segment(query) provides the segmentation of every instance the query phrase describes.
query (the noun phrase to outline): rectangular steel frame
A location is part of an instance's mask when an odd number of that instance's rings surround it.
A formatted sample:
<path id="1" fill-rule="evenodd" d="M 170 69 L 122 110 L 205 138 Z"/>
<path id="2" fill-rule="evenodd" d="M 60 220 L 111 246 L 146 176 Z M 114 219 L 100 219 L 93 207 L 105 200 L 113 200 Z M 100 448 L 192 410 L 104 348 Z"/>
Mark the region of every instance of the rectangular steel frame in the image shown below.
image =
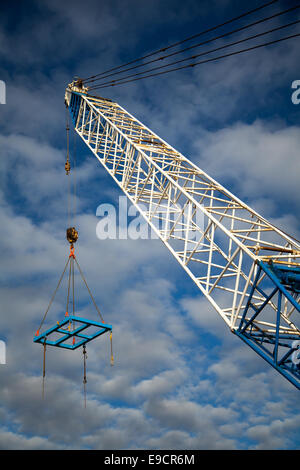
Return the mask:
<path id="1" fill-rule="evenodd" d="M 70 315 L 56 325 L 48 329 L 41 334 L 34 337 L 33 342 L 39 343 L 67 349 L 74 350 L 86 344 L 90 341 L 107 332 L 112 331 L 112 326 L 110 325 L 76 316 Z M 81 324 L 74 329 L 74 330 L 63 328 L 64 326 L 74 322 Z M 82 332 L 90 327 L 96 327 L 97 331 L 90 335 Z M 60 333 L 61 337 L 55 340 L 51 340 L 51 335 L 56 333 Z M 67 341 L 74 338 L 75 339 L 74 343 L 67 343 Z"/>

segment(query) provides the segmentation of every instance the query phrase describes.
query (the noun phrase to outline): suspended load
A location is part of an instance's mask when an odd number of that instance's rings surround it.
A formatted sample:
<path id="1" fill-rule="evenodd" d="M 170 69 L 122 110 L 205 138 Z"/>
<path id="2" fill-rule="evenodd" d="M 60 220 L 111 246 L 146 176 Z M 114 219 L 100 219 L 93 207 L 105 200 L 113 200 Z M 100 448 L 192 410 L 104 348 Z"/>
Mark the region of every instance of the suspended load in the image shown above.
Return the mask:
<path id="1" fill-rule="evenodd" d="M 46 345 L 73 350 L 83 347 L 84 372 L 83 385 L 84 385 L 85 407 L 86 405 L 86 385 L 87 381 L 86 374 L 86 360 L 87 356 L 86 347 L 87 343 L 106 333 L 110 332 L 110 343 L 111 365 L 113 365 L 112 338 L 112 326 L 105 323 L 103 318 L 91 292 L 75 255 L 73 242 L 74 244 L 78 238 L 78 232 L 73 226 L 67 230 L 67 238 L 70 244 L 70 252 L 62 274 L 39 327 L 33 339 L 34 342 L 42 344 L 43 348 L 43 378 L 42 395 L 44 399 L 44 387 L 46 364 Z M 75 266 L 77 267 L 81 278 L 87 289 L 91 300 L 99 316 L 99 321 L 89 319 L 76 315 L 75 308 Z M 52 303 L 68 269 L 66 310 L 64 316 L 52 326 L 43 332 L 41 330 Z M 72 289 L 72 300 L 70 295 Z"/>
<path id="2" fill-rule="evenodd" d="M 75 255 L 74 245 L 78 239 L 78 232 L 74 226 L 70 226 L 66 231 L 66 238 L 70 245 L 70 251 L 62 273 L 39 327 L 33 339 L 34 343 L 40 343 L 43 347 L 43 397 L 44 395 L 45 363 L 46 361 L 46 346 L 49 345 L 55 347 L 73 350 L 83 347 L 84 370 L 84 377 L 83 382 L 85 391 L 87 381 L 86 376 L 86 360 L 87 356 L 86 347 L 87 343 L 106 333 L 110 332 L 110 342 L 111 364 L 113 366 L 112 341 L 112 326 L 104 322 L 103 317 L 97 305 L 85 278 Z M 85 318 L 76 314 L 75 305 L 75 268 L 78 270 L 80 277 L 88 292 L 91 301 L 98 315 L 98 320 Z M 61 315 L 51 327 L 42 332 L 41 330 L 51 306 L 60 287 L 65 276 L 67 276 L 66 306 L 65 313 Z M 67 159 L 65 165 L 66 173 L 69 177 L 71 168 L 69 154 L 69 126 L 67 122 Z M 70 209 L 69 204 L 71 197 L 69 183 L 68 200 L 68 221 L 70 217 Z"/>
<path id="3" fill-rule="evenodd" d="M 112 331 L 112 326 L 105 323 L 99 309 L 89 288 L 75 255 L 73 241 L 70 246 L 70 253 L 59 281 L 46 312 L 38 329 L 34 338 L 34 342 L 73 350 L 81 346 L 85 345 L 92 340 L 105 333 Z M 75 270 L 75 266 L 77 267 L 82 280 L 86 287 L 92 302 L 99 316 L 99 321 L 92 320 L 75 315 L 74 280 Z M 66 311 L 64 317 L 53 326 L 42 333 L 40 332 L 52 303 L 64 277 L 68 267 L 69 267 L 67 298 Z M 73 293 L 72 304 L 70 298 L 71 286 Z M 88 328 L 93 326 L 93 332 L 89 333 Z"/>

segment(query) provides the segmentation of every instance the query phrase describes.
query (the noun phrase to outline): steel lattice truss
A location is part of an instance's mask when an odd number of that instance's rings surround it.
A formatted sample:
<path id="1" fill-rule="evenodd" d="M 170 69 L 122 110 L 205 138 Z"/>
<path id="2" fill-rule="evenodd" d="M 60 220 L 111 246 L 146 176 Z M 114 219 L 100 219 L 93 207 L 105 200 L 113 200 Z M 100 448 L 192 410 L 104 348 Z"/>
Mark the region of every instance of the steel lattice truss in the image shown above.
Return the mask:
<path id="1" fill-rule="evenodd" d="M 134 205 L 138 208 L 145 219 L 220 315 L 231 330 L 238 335 L 266 360 L 296 386 L 300 389 L 300 374 L 298 352 L 300 341 L 299 301 L 300 283 L 300 244 L 262 217 L 155 134 L 116 103 L 106 99 L 91 96 L 71 84 L 66 90 L 66 103 L 70 110 L 76 131 Z"/>

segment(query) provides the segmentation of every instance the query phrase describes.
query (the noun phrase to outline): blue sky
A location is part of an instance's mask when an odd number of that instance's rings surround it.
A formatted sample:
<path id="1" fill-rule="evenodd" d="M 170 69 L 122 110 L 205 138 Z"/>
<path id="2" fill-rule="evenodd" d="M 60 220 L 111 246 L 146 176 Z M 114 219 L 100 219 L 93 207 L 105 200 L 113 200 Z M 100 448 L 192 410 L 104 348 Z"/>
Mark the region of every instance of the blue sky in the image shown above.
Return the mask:
<path id="1" fill-rule="evenodd" d="M 88 76 L 118 65 L 189 36 L 243 12 L 247 8 L 234 0 L 98 1 L 92 0 L 80 1 L 30 0 L 13 7 L 11 2 L 1 2 L 0 33 L 0 79 L 5 81 L 7 89 L 6 104 L 0 105 L 1 301 L 0 336 L 7 344 L 7 365 L 0 365 L 0 449 L 297 449 L 300 443 L 300 408 L 297 390 L 231 333 L 159 240 L 99 240 L 96 236 L 96 209 L 100 203 L 117 203 L 121 193 L 82 142 L 76 139 L 77 169 L 77 226 L 81 235 L 77 245 L 78 259 L 105 319 L 114 329 L 115 367 L 110 367 L 108 338 L 96 340 L 88 346 L 87 409 L 83 407 L 82 352 L 48 350 L 45 401 L 41 396 L 42 349 L 31 341 L 48 304 L 66 260 L 67 188 L 64 166 L 66 150 L 64 89 L 75 75 Z M 297 39 L 189 70 L 99 91 L 101 95 L 116 101 L 173 146 L 263 215 L 299 239 L 300 106 L 291 103 L 292 82 L 300 78 L 299 43 Z M 292 1 L 280 1 L 252 18 L 261 17 L 296 4 Z M 55 322 L 64 309 L 63 297 L 58 297 L 49 313 L 49 321 Z M 85 291 L 79 285 L 78 297 L 89 315 L 91 311 Z M 271 22 L 275 26 L 299 18 L 299 12 Z M 71 154 L 74 150 L 74 135 L 71 131 Z M 252 8 L 264 2 L 255 0 Z"/>

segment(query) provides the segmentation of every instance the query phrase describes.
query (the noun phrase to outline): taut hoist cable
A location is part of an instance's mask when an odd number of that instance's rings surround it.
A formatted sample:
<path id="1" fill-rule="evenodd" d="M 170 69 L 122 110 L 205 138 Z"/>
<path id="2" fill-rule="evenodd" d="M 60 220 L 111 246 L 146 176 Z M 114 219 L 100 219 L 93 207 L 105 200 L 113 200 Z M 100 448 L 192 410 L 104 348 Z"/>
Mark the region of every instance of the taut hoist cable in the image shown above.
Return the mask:
<path id="1" fill-rule="evenodd" d="M 112 79 L 106 82 L 103 82 L 97 85 L 97 84 L 89 88 L 91 90 L 107 86 L 113 86 L 118 84 L 122 84 L 123 80 L 126 80 L 130 78 L 139 76 L 150 72 L 159 70 L 191 60 L 193 60 L 199 57 L 208 55 L 209 54 L 244 43 L 244 42 L 253 40 L 263 36 L 283 29 L 298 24 L 300 20 L 297 20 L 290 23 L 276 27 L 236 41 L 193 55 L 167 64 L 151 68 L 138 73 L 131 74 L 121 78 L 117 79 Z M 203 45 L 210 42 L 213 40 L 208 40 L 202 43 Z M 229 35 L 227 33 L 219 37 L 222 37 Z M 299 4 L 296 8 L 300 8 Z M 239 29 L 244 29 L 244 27 Z"/>
<path id="2" fill-rule="evenodd" d="M 300 36 L 300 32 L 292 35 L 280 38 L 280 39 L 270 41 L 250 47 L 219 56 L 211 58 L 201 61 L 192 63 L 182 66 L 163 71 L 158 72 L 136 78 L 132 78 L 128 80 L 120 81 L 114 81 L 116 82 L 105 85 L 94 87 L 92 89 L 100 88 L 104 88 L 126 84 L 132 82 L 141 80 L 152 77 L 163 75 L 168 73 L 185 69 L 212 62 L 244 53 L 251 51 L 256 50 L 260 48 L 279 43 L 286 40 L 293 39 Z M 160 67 L 163 68 L 164 66 Z"/>
<path id="3" fill-rule="evenodd" d="M 66 109 L 66 133 L 67 153 L 66 157 L 65 168 L 66 174 L 68 178 L 67 201 L 67 216 L 68 226 L 70 225 L 71 213 L 71 186 L 70 173 L 71 167 L 70 163 L 69 146 L 69 133 L 70 129 L 69 122 L 69 115 Z"/>
<path id="4" fill-rule="evenodd" d="M 73 222 L 75 225 L 76 209 L 76 193 L 77 189 L 76 182 L 76 167 L 77 163 L 76 160 L 77 144 L 76 146 L 77 140 L 77 135 L 74 131 L 73 136 Z"/>
<path id="5" fill-rule="evenodd" d="M 67 151 L 65 167 L 66 174 L 69 175 L 70 169 L 71 169 L 70 164 L 69 147 L 69 133 L 70 129 L 69 122 L 69 115 L 67 109 L 66 112 L 66 133 Z"/>
<path id="6" fill-rule="evenodd" d="M 300 8 L 299 3 L 298 5 L 276 13 L 270 16 L 258 20 L 222 34 L 185 48 L 178 51 L 173 52 L 169 54 L 160 56 L 156 58 L 135 66 L 123 69 L 119 71 L 108 74 L 104 74 L 99 78 L 91 80 L 87 84 L 90 90 L 107 83 L 99 82 L 107 78 L 132 70 L 143 67 L 152 63 L 161 61 L 168 58 L 202 46 L 242 31 L 280 16 Z M 157 69 L 167 67 L 171 65 L 192 59 L 201 55 L 205 55 L 221 48 L 218 48 L 211 51 L 206 51 L 200 54 L 194 55 L 190 57 L 158 67 Z M 267 34 L 288 26 L 295 24 L 294 22 L 289 25 L 286 25 L 271 29 L 271 30 L 262 32 L 261 34 L 255 35 L 253 37 L 245 38 L 244 41 L 253 39 L 262 35 Z M 240 42 L 238 41 L 227 45 L 223 47 L 230 47 Z M 155 68 L 142 71 L 140 74 L 149 72 L 157 68 Z M 89 86 L 94 82 L 98 82 L 94 85 Z M 111 79 L 110 82 L 114 82 L 116 80 Z M 122 80 L 122 76 L 121 78 L 118 80 Z"/>
<path id="7" fill-rule="evenodd" d="M 66 108 L 66 131 L 67 147 L 67 151 L 65 167 L 66 174 L 68 178 L 68 193 L 67 197 L 68 213 L 68 227 L 66 231 L 66 237 L 69 243 L 72 245 L 78 240 L 78 232 L 75 227 L 71 227 L 71 217 L 74 222 L 75 215 L 75 201 L 76 193 L 75 195 L 76 187 L 76 183 L 74 178 L 73 209 L 73 215 L 72 212 L 72 203 L 71 186 L 70 171 L 71 173 L 70 154 L 70 139 L 69 132 L 70 128 L 69 123 L 69 114 Z M 73 165 L 74 171 L 74 177 L 75 179 L 76 158 L 74 149 Z"/>
<path id="8" fill-rule="evenodd" d="M 267 7 L 273 4 L 278 2 L 278 0 L 272 0 L 260 6 L 248 11 L 241 14 L 222 23 L 215 26 L 209 28 L 200 32 L 175 43 L 159 49 L 144 56 L 131 61 L 116 67 L 110 69 L 98 74 L 82 79 L 81 78 L 81 82 L 85 84 L 90 81 L 94 81 L 95 77 L 102 77 L 102 76 L 132 64 L 150 57 L 159 53 L 164 52 L 170 49 L 178 46 L 217 29 L 227 25 L 249 15 Z"/>

